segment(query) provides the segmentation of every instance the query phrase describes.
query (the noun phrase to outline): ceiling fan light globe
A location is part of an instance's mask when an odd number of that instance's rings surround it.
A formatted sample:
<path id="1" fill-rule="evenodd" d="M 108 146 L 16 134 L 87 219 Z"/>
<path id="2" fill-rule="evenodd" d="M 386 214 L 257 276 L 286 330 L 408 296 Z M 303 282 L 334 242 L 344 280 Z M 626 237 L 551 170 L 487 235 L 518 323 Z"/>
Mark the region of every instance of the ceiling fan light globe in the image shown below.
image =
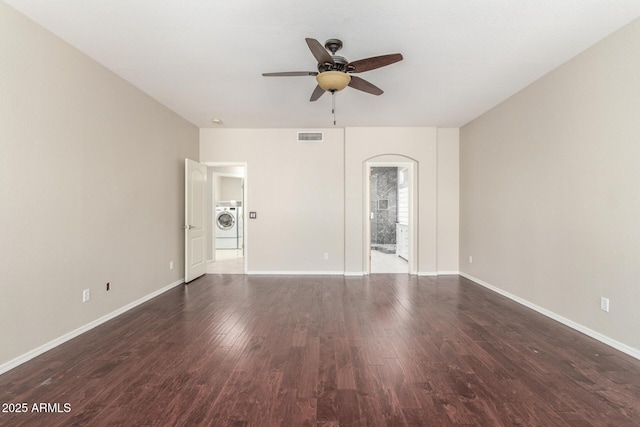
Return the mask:
<path id="1" fill-rule="evenodd" d="M 344 72 L 336 71 L 324 71 L 326 72 L 319 73 L 316 77 L 319 86 L 326 91 L 340 91 L 344 89 L 350 83 L 351 77 L 350 75 Z"/>

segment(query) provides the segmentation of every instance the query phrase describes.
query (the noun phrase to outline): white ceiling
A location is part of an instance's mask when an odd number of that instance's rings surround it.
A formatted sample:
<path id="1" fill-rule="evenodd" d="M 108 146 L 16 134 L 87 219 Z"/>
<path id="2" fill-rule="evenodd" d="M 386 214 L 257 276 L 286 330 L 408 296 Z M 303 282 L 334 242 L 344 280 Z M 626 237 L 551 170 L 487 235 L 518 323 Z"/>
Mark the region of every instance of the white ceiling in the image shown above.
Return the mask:
<path id="1" fill-rule="evenodd" d="M 423 126 L 460 127 L 617 29 L 640 16 L 640 0 L 329 0 L 27 0 L 5 0 L 6 2 L 199 127 L 217 127 L 211 121 L 213 117 L 222 119 L 226 128 L 317 128 L 333 126 L 330 95 L 326 94 L 313 104 L 308 100 L 316 84 L 314 77 L 262 77 L 261 72 L 294 71 L 316 71 L 316 62 L 304 41 L 307 36 L 323 42 L 329 38 L 340 38 L 345 47 L 338 53 L 351 61 L 389 53 L 403 53 L 404 61 L 358 75 L 386 91 L 379 97 L 348 88 L 336 95 L 338 126 Z"/>

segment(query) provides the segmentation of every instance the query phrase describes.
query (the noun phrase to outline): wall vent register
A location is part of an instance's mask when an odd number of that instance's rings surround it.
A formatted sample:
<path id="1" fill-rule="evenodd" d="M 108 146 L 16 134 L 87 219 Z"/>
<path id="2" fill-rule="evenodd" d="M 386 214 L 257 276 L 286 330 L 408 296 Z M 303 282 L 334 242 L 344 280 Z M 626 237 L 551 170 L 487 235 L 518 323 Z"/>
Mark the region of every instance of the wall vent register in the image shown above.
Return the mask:
<path id="1" fill-rule="evenodd" d="M 323 142 L 323 132 L 298 132 L 297 134 L 297 138 L 298 142 Z"/>

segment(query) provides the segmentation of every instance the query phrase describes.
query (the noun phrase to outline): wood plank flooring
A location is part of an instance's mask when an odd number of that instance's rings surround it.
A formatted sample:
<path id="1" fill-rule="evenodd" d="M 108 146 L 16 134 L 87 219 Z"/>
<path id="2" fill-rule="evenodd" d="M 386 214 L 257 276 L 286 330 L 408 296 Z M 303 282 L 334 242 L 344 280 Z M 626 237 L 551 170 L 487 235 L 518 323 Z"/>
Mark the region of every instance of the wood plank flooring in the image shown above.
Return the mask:
<path id="1" fill-rule="evenodd" d="M 296 426 L 640 426 L 640 362 L 458 276 L 423 277 L 383 274 L 361 278 L 277 276 L 209 275 L 172 290 L 0 376 L 0 404 L 28 403 L 28 413 L 0 413 L 1 426 L 135 425 Z M 33 404 L 48 403 L 50 412 L 33 412 Z"/>

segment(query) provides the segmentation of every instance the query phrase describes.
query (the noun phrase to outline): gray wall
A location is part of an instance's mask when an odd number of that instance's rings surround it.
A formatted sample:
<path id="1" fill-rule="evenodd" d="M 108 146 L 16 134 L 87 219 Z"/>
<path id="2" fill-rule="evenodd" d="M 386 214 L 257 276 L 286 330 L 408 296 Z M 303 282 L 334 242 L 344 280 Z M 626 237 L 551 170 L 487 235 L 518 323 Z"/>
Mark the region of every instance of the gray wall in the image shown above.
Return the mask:
<path id="1" fill-rule="evenodd" d="M 198 129 L 86 56 L 0 2 L 0 176 L 0 323 L 3 327 L 0 343 L 0 370 L 15 358 L 40 347 L 163 288 L 179 282 L 183 276 L 184 158 L 198 159 Z M 82 289 L 92 289 L 91 301 L 82 304 Z M 111 282 L 112 291 L 105 291 L 106 282 Z M 169 269 L 170 260 L 174 262 L 174 270 Z"/>
<path id="2" fill-rule="evenodd" d="M 460 269 L 467 274 L 568 321 L 582 326 L 590 333 L 621 344 L 640 358 L 640 225 L 640 57 L 639 53 L 640 21 L 636 20 L 462 128 L 460 136 Z M 608 314 L 600 310 L 600 296 L 610 298 L 611 310 Z"/>

